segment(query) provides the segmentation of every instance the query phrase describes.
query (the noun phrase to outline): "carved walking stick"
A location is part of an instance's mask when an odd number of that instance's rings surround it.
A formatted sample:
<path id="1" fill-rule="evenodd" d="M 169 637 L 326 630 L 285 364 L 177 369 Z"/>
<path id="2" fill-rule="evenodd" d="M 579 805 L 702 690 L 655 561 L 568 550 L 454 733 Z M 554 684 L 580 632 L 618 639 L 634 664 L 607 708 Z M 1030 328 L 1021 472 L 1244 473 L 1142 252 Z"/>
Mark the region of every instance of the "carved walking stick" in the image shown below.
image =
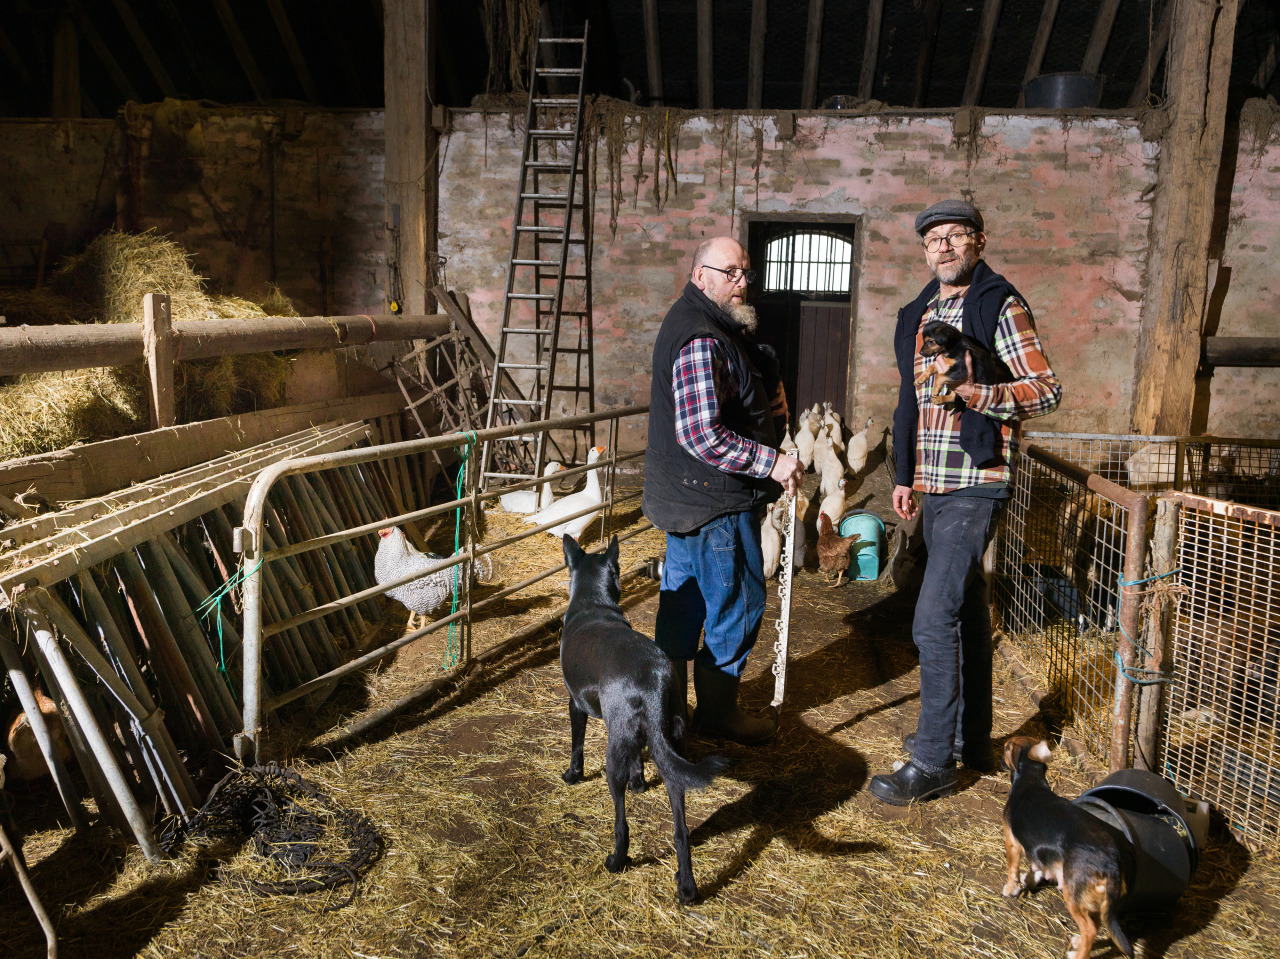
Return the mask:
<path id="1" fill-rule="evenodd" d="M 797 520 L 797 498 L 795 494 L 784 494 L 787 505 L 786 539 L 780 562 L 778 591 L 780 600 L 780 613 L 775 625 L 778 634 L 774 644 L 775 658 L 772 668 L 775 679 L 775 691 L 771 706 L 779 710 L 784 699 L 785 692 L 793 569 L 793 561 Z"/>

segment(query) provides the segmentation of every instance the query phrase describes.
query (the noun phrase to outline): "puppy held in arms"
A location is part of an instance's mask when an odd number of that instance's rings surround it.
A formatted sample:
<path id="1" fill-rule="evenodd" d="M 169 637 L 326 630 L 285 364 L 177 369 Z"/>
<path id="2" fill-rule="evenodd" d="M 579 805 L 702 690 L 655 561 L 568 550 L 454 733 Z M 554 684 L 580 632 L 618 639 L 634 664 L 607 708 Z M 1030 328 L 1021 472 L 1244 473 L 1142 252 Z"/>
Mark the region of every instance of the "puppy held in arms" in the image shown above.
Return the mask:
<path id="1" fill-rule="evenodd" d="M 563 537 L 563 550 L 570 576 L 569 601 L 562 632 L 560 652 L 563 677 L 568 692 L 571 727 L 571 760 L 563 781 L 572 784 L 582 780 L 584 735 L 588 716 L 604 720 L 607 731 L 605 774 L 614 804 L 614 851 L 605 859 L 605 869 L 616 873 L 628 865 L 629 834 L 625 810 L 625 790 L 642 791 L 645 787 L 642 750 L 645 745 L 665 783 L 672 810 L 677 861 L 677 893 L 680 903 L 692 903 L 699 895 L 692 871 L 684 802 L 686 790 L 707 787 L 724 766 L 724 759 L 711 756 L 694 765 L 679 754 L 684 742 L 683 690 L 677 689 L 672 664 L 652 639 L 630 628 L 619 604 L 621 594 L 618 539 L 614 536 L 603 554 L 587 554 L 571 536 Z"/>
<path id="2" fill-rule="evenodd" d="M 971 357 L 973 381 L 983 386 L 1011 382 L 1014 378 L 1007 365 L 997 356 L 977 342 L 946 322 L 934 320 L 925 324 L 922 330 L 922 342 L 919 355 L 936 360 L 915 378 L 915 385 L 920 385 L 937 372 L 939 361 L 944 365 L 945 371 L 937 376 L 932 393 L 934 405 L 948 405 L 957 412 L 965 406 L 953 390 L 968 378 L 969 372 L 965 357 L 966 352 Z"/>
<path id="3" fill-rule="evenodd" d="M 1003 814 L 1004 834 L 1008 871 L 1002 894 L 1013 898 L 1044 883 L 1056 883 L 1080 932 L 1072 937 L 1067 959 L 1087 959 L 1099 929 L 1105 925 L 1115 945 L 1127 956 L 1134 957 L 1133 947 L 1117 921 L 1117 912 L 1132 881 L 1135 855 L 1131 843 L 1121 832 L 1075 804 L 1053 793 L 1045 778 L 1050 752 L 1047 743 L 1026 737 L 1013 737 L 1006 743 L 1004 757 L 1013 781 Z M 1025 853 L 1031 868 L 1025 879 L 1019 876 L 1020 860 Z"/>

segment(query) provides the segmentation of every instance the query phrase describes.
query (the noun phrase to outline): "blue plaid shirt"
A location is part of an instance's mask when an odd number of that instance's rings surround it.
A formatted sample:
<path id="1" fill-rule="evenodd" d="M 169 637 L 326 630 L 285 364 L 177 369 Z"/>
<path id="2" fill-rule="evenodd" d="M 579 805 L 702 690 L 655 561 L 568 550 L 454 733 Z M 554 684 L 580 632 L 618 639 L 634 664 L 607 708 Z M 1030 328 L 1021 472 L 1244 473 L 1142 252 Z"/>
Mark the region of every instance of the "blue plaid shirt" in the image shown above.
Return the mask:
<path id="1" fill-rule="evenodd" d="M 722 471 L 762 478 L 770 475 L 778 454 L 774 449 L 751 440 L 726 428 L 721 421 L 721 397 L 731 398 L 736 390 L 734 370 L 728 366 L 732 357 L 711 337 L 699 337 L 691 340 L 681 351 L 674 366 L 673 379 L 676 436 L 681 447 L 698 459 Z"/>

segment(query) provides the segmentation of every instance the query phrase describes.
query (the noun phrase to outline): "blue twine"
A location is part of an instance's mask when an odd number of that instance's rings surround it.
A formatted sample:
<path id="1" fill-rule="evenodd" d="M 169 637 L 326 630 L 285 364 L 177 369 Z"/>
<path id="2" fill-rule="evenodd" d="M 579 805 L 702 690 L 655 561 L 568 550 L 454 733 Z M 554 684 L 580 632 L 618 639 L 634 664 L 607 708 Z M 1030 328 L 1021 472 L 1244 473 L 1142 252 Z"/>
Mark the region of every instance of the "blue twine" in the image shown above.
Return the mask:
<path id="1" fill-rule="evenodd" d="M 458 431 L 457 435 L 465 437 L 464 444 L 460 451 L 461 462 L 456 476 L 455 489 L 455 499 L 461 500 L 465 483 L 466 465 L 478 438 L 476 431 Z M 442 668 L 449 669 L 457 664 L 460 653 L 460 644 L 457 639 L 457 623 L 453 620 L 448 627 L 447 650 L 447 659 Z M 453 587 L 452 591 L 451 616 L 457 613 L 459 592 L 460 566 L 456 564 L 453 568 Z M 462 506 L 458 505 L 455 509 L 455 557 L 460 549 L 462 521 Z"/>
<path id="2" fill-rule="evenodd" d="M 1172 682 L 1172 673 L 1162 673 L 1158 671 L 1125 667 L 1119 649 L 1113 654 L 1117 667 L 1124 677 L 1136 685 L 1145 686 L 1157 685 Z M 1135 649 L 1149 659 L 1153 654 L 1127 633 L 1123 625 L 1123 619 L 1121 614 L 1125 587 L 1136 586 L 1163 579 L 1176 574 L 1180 571 L 1177 566 L 1168 572 L 1134 580 L 1119 579 L 1121 589 L 1117 607 L 1117 616 L 1120 620 L 1120 631 Z M 1157 678 L 1147 679 L 1139 678 L 1136 674 L 1153 675 Z"/>
<path id="3" fill-rule="evenodd" d="M 239 700 L 226 664 L 221 608 L 221 601 L 233 590 L 261 568 L 265 560 L 261 560 L 249 571 L 242 568 L 229 577 L 194 610 L 202 621 L 216 614 L 215 622 L 217 631 L 219 660 L 218 671 L 222 676 L 235 702 L 239 705 Z"/>

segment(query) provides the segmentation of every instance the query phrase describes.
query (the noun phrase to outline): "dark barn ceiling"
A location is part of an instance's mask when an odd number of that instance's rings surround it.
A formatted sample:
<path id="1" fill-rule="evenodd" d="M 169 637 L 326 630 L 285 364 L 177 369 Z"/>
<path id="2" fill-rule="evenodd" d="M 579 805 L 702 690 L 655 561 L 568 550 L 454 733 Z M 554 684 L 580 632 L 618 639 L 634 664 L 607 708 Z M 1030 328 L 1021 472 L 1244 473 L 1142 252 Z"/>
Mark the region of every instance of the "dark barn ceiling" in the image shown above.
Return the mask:
<path id="1" fill-rule="evenodd" d="M 151 102 L 170 96 L 224 104 L 304 102 L 327 108 L 371 108 L 383 105 L 382 0 L 4 0 L 0 5 L 0 115 L 50 116 L 58 34 L 74 36 L 82 115 L 111 117 L 128 101 Z M 946 108 L 961 105 L 985 0 L 885 0 L 871 97 L 890 106 Z M 1115 3 L 1115 17 L 1099 68 L 1106 80 L 1101 107 L 1122 108 L 1128 104 L 1165 0 L 1061 0 L 1040 72 L 1079 71 L 1100 10 Z M 580 34 L 584 19 L 591 20 L 588 92 L 650 103 L 642 0 L 551 0 L 543 5 L 543 21 L 556 31 Z M 466 106 L 479 94 L 506 92 L 507 83 L 492 81 L 486 34 L 500 34 L 515 0 L 438 0 L 437 99 L 446 105 Z M 811 0 L 768 0 L 761 109 L 800 109 L 806 54 L 806 33 Z M 995 109 L 1015 107 L 1045 0 L 1002 0 L 987 71 L 975 105 Z M 825 0 L 823 10 L 815 105 L 834 95 L 858 93 L 870 0 Z M 1280 20 L 1280 0 L 1241 0 L 1231 80 L 1236 97 L 1278 92 L 1274 65 Z M 657 0 L 664 105 L 698 108 L 697 0 Z M 746 109 L 752 3 L 715 0 L 712 4 L 714 108 Z M 1161 68 L 1150 85 L 1157 101 L 1164 82 Z M 926 21 L 931 9 L 938 15 L 931 44 Z M 930 69 L 917 84 L 923 45 Z"/>

